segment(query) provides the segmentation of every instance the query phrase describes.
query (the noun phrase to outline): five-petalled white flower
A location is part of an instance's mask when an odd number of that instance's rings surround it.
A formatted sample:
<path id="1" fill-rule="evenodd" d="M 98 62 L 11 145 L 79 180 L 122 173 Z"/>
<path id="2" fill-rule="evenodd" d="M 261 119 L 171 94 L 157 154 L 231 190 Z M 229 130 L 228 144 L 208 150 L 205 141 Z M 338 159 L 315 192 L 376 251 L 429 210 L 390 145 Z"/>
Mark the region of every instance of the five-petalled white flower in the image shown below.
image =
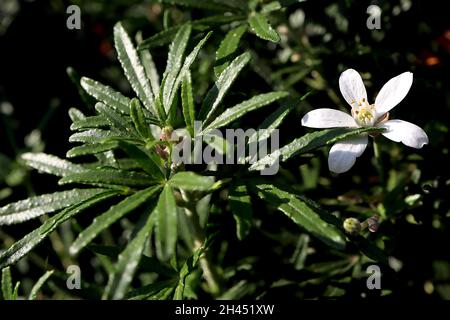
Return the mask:
<path id="1" fill-rule="evenodd" d="M 348 69 L 341 74 L 339 81 L 340 90 L 344 98 L 351 107 L 351 115 L 338 110 L 325 108 L 317 109 L 309 112 L 300 120 L 303 126 L 314 128 L 348 127 L 352 128 L 363 127 L 378 127 L 387 129 L 381 134 L 394 142 L 401 142 L 410 147 L 419 148 L 428 143 L 427 134 L 419 127 L 414 124 L 400 120 L 389 120 L 389 111 L 404 99 L 413 83 L 413 76 L 411 72 L 405 72 L 389 80 L 382 88 L 375 100 L 375 104 L 369 104 L 366 90 L 361 77 L 358 72 L 352 69 Z M 341 141 L 333 145 L 329 153 L 328 164 L 330 171 L 337 173 L 347 172 L 354 164 L 356 160 L 364 151 L 368 143 L 368 134 L 363 134 L 359 136 Z"/>

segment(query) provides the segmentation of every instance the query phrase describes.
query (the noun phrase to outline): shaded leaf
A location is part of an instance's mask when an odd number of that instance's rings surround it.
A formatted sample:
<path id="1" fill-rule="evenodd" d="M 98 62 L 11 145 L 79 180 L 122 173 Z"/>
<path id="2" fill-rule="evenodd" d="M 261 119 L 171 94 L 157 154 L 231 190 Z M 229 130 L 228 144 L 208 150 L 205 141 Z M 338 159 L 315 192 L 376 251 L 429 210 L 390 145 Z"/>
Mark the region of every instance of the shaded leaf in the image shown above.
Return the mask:
<path id="1" fill-rule="evenodd" d="M 178 172 L 167 182 L 172 186 L 183 190 L 192 191 L 207 191 L 213 186 L 214 182 L 212 178 L 204 176 L 199 175 L 193 172 Z"/>
<path id="2" fill-rule="evenodd" d="M 143 111 L 142 107 L 138 99 L 134 99 L 131 101 L 130 110 L 131 118 L 132 118 L 135 128 L 142 138 L 147 139 L 153 139 L 153 135 L 152 135 L 150 127 L 147 123 L 145 119 L 145 115 Z"/>
<path id="3" fill-rule="evenodd" d="M 342 232 L 333 225 L 326 222 L 309 206 L 295 195 L 282 190 L 272 185 L 266 184 L 257 184 L 256 187 L 258 195 L 264 200 L 284 213 L 298 225 L 325 243 L 340 250 L 345 247 L 345 241 Z"/>
<path id="4" fill-rule="evenodd" d="M 158 157 L 154 156 L 154 157 L 145 152 L 135 145 L 124 141 L 119 142 L 119 147 L 127 153 L 132 159 L 138 163 L 143 170 L 153 177 L 159 180 L 163 180 L 165 177 L 165 172 L 161 162 L 160 162 Z M 153 152 L 152 150 L 148 152 Z"/>
<path id="5" fill-rule="evenodd" d="M 52 269 L 51 271 L 47 271 L 43 276 L 41 276 L 32 288 L 29 295 L 29 300 L 35 300 L 39 291 L 45 283 L 54 272 Z"/>
<path id="6" fill-rule="evenodd" d="M 245 16 L 237 15 L 218 15 L 188 22 L 194 30 L 203 32 L 222 25 L 245 19 Z M 138 48 L 140 50 L 148 49 L 165 45 L 169 43 L 173 40 L 179 29 L 187 24 L 183 24 L 172 27 L 144 40 L 140 44 Z"/>
<path id="7" fill-rule="evenodd" d="M 251 201 L 249 194 L 245 185 L 241 184 L 242 185 L 233 185 L 230 190 L 228 199 L 233 216 L 236 222 L 236 226 L 237 236 L 239 240 L 242 240 L 249 232 L 252 225 L 252 219 L 253 213 Z"/>
<path id="8" fill-rule="evenodd" d="M 177 209 L 174 195 L 170 185 L 166 184 L 161 194 L 160 194 L 158 202 L 156 206 L 155 211 L 157 221 L 156 228 L 156 247 L 158 256 L 160 260 L 167 260 L 174 254 L 177 238 Z"/>
<path id="9" fill-rule="evenodd" d="M 150 213 L 145 224 L 139 231 L 135 238 L 132 239 L 126 247 L 120 254 L 117 262 L 114 267 L 114 272 L 110 276 L 107 287 L 105 291 L 105 297 L 112 299 L 123 299 L 130 284 L 133 279 L 134 275 L 141 260 L 145 245 L 148 240 L 150 234 L 155 222 L 155 215 L 151 214 Z"/>

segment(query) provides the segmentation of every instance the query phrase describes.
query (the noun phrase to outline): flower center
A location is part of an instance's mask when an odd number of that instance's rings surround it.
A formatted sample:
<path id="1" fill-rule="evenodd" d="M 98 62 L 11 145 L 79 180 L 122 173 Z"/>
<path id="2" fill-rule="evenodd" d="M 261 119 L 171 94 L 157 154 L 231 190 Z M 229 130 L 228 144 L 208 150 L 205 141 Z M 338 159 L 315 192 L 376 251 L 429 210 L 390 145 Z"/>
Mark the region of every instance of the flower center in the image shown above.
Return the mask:
<path id="1" fill-rule="evenodd" d="M 363 126 L 373 126 L 376 120 L 375 117 L 375 108 L 374 104 L 370 105 L 364 97 L 362 100 L 358 102 L 356 101 L 352 102 L 352 108 L 351 112 L 358 125 Z"/>

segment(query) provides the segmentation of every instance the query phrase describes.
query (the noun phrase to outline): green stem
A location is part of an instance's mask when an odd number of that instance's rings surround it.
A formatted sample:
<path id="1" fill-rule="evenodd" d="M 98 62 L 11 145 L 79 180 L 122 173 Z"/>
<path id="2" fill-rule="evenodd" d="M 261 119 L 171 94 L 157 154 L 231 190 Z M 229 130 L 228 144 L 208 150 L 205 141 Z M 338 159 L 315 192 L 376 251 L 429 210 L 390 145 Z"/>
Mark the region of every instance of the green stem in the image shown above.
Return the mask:
<path id="1" fill-rule="evenodd" d="M 205 235 L 203 230 L 200 224 L 199 217 L 196 208 L 195 204 L 186 193 L 185 191 L 181 190 L 182 197 L 184 201 L 188 204 L 184 209 L 185 214 L 188 222 L 188 226 L 190 230 L 193 237 L 193 250 L 194 252 L 203 246 L 205 242 Z M 221 289 L 219 284 L 218 275 L 213 267 L 208 254 L 208 250 L 200 257 L 200 265 L 203 271 L 204 276 L 207 283 L 210 291 L 212 295 L 216 296 L 220 293 Z"/>
<path id="2" fill-rule="evenodd" d="M 384 169 L 379 145 L 377 142 L 376 138 L 373 139 L 373 144 L 375 159 L 375 167 L 378 172 L 380 179 L 381 184 L 384 189 L 385 184 L 384 171 Z"/>

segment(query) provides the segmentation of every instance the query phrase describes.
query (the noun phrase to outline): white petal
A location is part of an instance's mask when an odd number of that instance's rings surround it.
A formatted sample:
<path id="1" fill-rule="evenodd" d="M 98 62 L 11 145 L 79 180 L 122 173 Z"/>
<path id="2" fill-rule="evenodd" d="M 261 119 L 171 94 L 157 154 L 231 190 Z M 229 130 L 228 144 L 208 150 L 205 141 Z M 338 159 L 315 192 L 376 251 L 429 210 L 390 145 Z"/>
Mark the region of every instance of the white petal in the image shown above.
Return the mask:
<path id="1" fill-rule="evenodd" d="M 362 79 L 359 73 L 353 69 L 348 69 L 342 73 L 339 79 L 339 85 L 341 93 L 346 101 L 351 107 L 354 102 L 359 102 L 364 99 L 367 101 L 367 93 Z"/>
<path id="2" fill-rule="evenodd" d="M 356 123 L 352 116 L 344 112 L 338 110 L 326 108 L 321 108 L 309 112 L 302 118 L 301 123 L 304 126 L 312 128 L 322 128 L 345 127 L 357 127 Z"/>
<path id="3" fill-rule="evenodd" d="M 347 171 L 355 164 L 356 158 L 360 156 L 364 151 L 367 145 L 368 141 L 367 135 L 363 135 L 358 137 L 342 141 L 335 144 L 332 147 L 329 154 L 328 161 L 329 170 L 335 173 L 342 173 Z"/>
<path id="4" fill-rule="evenodd" d="M 378 127 L 387 128 L 387 132 L 381 134 L 394 142 L 401 142 L 407 146 L 415 148 L 421 148 L 429 142 L 428 137 L 424 130 L 412 123 L 400 120 L 389 120 Z"/>
<path id="5" fill-rule="evenodd" d="M 378 94 L 375 100 L 375 107 L 378 115 L 380 116 L 389 111 L 404 99 L 411 87 L 413 80 L 413 74 L 410 72 L 405 72 L 389 80 L 382 88 Z"/>

